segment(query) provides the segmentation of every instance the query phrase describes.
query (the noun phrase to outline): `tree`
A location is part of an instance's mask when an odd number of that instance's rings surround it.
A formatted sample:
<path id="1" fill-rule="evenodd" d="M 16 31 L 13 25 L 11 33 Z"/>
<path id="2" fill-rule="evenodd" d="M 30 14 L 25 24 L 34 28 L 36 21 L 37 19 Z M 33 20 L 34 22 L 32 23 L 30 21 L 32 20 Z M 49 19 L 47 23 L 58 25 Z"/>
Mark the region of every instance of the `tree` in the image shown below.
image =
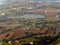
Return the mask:
<path id="1" fill-rule="evenodd" d="M 47 36 L 43 36 L 45 37 L 41 37 L 37 40 L 39 41 L 36 41 L 37 44 L 35 45 L 47 45 L 48 43 L 48 45 L 52 43 L 55 39 L 53 37 Z"/>

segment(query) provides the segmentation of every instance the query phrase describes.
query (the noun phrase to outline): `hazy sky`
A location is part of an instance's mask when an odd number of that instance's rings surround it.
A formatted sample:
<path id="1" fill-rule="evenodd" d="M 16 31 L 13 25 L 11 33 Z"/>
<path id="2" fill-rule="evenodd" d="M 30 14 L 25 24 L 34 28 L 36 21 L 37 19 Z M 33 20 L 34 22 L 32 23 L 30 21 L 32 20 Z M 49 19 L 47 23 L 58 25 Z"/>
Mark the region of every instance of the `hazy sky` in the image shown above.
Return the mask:
<path id="1" fill-rule="evenodd" d="M 42 1 L 60 1 L 60 0 L 39 0 Z M 0 2 L 3 1 L 7 1 L 5 0 L 0 0 Z"/>
<path id="2" fill-rule="evenodd" d="M 39 0 L 42 1 L 60 1 L 60 0 Z M 0 0 L 0 2 L 3 1 L 8 1 L 6 0 Z"/>
<path id="3" fill-rule="evenodd" d="M 4 1 L 6 0 L 0 0 L 0 2 Z"/>
<path id="4" fill-rule="evenodd" d="M 60 2 L 60 0 L 25 0 L 28 1 L 35 1 L 46 2 Z M 0 0 L 0 5 L 1 5 L 5 2 L 7 2 L 10 1 L 8 2 L 13 1 L 20 1 L 18 0 Z M 26 1 L 24 0 L 19 0 L 22 1 Z"/>
<path id="5" fill-rule="evenodd" d="M 56 2 L 60 2 L 60 0 L 38 0 L 41 1 L 47 1 Z"/>

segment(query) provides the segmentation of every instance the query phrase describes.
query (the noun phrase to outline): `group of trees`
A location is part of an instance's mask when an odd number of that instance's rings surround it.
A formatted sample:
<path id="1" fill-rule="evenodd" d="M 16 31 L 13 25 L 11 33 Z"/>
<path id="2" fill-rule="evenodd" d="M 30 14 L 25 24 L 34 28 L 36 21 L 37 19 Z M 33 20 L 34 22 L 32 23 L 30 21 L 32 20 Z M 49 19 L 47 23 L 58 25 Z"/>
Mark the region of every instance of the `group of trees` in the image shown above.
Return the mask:
<path id="1" fill-rule="evenodd" d="M 49 45 L 54 43 L 55 44 L 54 42 L 58 41 L 56 40 L 60 38 L 60 32 L 58 35 L 54 37 L 50 36 L 45 36 L 38 38 L 38 41 L 36 41 L 35 40 L 34 45 Z"/>

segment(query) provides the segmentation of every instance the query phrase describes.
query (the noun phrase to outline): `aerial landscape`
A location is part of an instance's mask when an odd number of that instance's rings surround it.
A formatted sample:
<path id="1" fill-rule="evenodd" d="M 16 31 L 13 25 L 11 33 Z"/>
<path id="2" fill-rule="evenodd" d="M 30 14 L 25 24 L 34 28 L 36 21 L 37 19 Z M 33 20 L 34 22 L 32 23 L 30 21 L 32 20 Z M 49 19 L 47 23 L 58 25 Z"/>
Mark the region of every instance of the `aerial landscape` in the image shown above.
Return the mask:
<path id="1" fill-rule="evenodd" d="M 60 0 L 0 0 L 0 45 L 60 45 Z"/>

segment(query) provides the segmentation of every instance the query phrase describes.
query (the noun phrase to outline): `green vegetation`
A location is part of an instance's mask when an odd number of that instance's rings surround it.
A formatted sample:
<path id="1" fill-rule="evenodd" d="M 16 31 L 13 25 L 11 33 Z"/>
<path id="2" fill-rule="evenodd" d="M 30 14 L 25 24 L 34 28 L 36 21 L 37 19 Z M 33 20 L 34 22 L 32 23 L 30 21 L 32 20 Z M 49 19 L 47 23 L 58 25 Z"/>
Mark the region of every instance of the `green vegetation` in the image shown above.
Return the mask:
<path id="1" fill-rule="evenodd" d="M 57 31 L 60 32 L 60 28 L 59 27 Z"/>
<path id="2" fill-rule="evenodd" d="M 39 22 L 39 20 L 37 19 L 29 19 L 27 20 L 33 23 Z"/>
<path id="3" fill-rule="evenodd" d="M 60 28 L 58 28 L 56 32 L 56 36 L 60 31 Z"/>
<path id="4" fill-rule="evenodd" d="M 3 45 L 12 45 L 8 43 L 7 43 L 3 43 Z"/>
<path id="5" fill-rule="evenodd" d="M 52 27 L 56 24 L 47 24 L 47 26 Z"/>
<path id="6" fill-rule="evenodd" d="M 58 43 L 60 43 L 60 39 L 58 39 L 58 40 L 52 43 L 52 45 L 54 45 Z"/>

